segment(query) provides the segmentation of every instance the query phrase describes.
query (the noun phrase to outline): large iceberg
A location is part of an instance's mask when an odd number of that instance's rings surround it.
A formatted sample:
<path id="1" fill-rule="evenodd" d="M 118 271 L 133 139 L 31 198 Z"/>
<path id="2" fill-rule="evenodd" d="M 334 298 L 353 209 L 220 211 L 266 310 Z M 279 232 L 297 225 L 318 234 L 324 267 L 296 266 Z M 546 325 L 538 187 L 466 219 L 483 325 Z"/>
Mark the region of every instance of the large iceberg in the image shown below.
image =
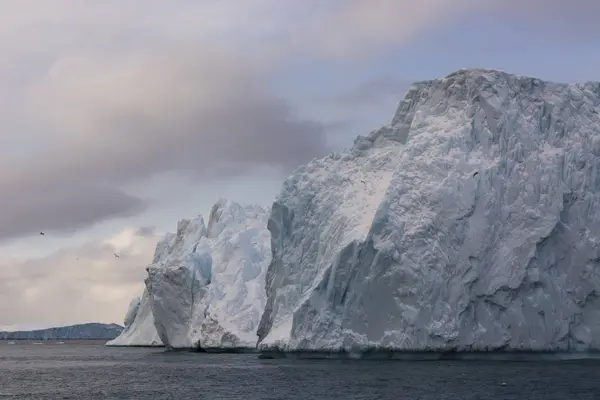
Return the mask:
<path id="1" fill-rule="evenodd" d="M 207 225 L 201 216 L 196 219 L 179 221 L 176 234 L 169 234 L 158 244 L 154 260 L 148 268 L 148 277 L 145 281 L 156 329 L 161 340 L 169 348 L 193 348 L 207 350 L 254 349 L 256 345 L 256 331 L 266 302 L 265 275 L 271 258 L 270 235 L 267 229 L 268 211 L 258 206 L 243 206 L 231 201 L 221 200 L 212 207 Z"/>
<path id="2" fill-rule="evenodd" d="M 578 351 L 600 349 L 600 83 L 569 84 L 553 83 L 493 70 L 471 69 L 457 71 L 441 79 L 412 84 L 390 124 L 357 140 L 350 150 L 313 161 L 287 178 L 268 219 L 273 257 L 266 276 L 267 304 L 258 329 L 259 349 L 349 351 L 380 349 L 434 351 L 549 350 Z"/>
<path id="3" fill-rule="evenodd" d="M 157 347 L 164 346 L 158 334 L 154 325 L 154 320 L 149 301 L 147 288 L 141 297 L 135 297 L 130 304 L 124 320 L 124 324 L 125 328 L 118 337 L 106 343 L 107 346 L 134 346 Z"/>

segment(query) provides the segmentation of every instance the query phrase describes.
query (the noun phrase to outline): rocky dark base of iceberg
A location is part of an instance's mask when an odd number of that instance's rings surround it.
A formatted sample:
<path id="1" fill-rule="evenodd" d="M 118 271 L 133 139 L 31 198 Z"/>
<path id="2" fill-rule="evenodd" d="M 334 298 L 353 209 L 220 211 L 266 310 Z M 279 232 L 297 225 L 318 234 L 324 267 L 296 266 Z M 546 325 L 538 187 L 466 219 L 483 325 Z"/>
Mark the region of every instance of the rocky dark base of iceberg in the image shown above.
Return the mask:
<path id="1" fill-rule="evenodd" d="M 195 352 L 204 353 L 233 354 L 251 354 L 258 353 L 258 350 L 256 348 L 238 347 L 234 347 L 232 348 L 196 348 L 191 351 Z"/>
<path id="2" fill-rule="evenodd" d="M 471 351 L 423 351 L 389 350 L 376 349 L 355 352 L 347 351 L 280 351 L 274 350 L 260 351 L 259 359 L 282 359 L 280 358 L 327 360 L 325 359 L 392 360 L 419 361 L 460 360 L 518 361 L 552 361 L 582 359 L 600 359 L 600 351 L 572 352 L 533 351 L 511 350 Z"/>
<path id="3" fill-rule="evenodd" d="M 219 354 L 256 354 L 260 352 L 255 348 L 240 347 L 226 348 L 220 348 L 216 347 L 206 348 L 197 347 L 195 348 L 167 348 L 167 351 L 178 352 L 208 353 Z"/>
<path id="4" fill-rule="evenodd" d="M 162 345 L 150 345 L 152 344 L 144 345 L 117 345 L 111 344 L 109 347 L 128 348 L 126 347 L 135 348 L 163 348 L 166 346 Z"/>

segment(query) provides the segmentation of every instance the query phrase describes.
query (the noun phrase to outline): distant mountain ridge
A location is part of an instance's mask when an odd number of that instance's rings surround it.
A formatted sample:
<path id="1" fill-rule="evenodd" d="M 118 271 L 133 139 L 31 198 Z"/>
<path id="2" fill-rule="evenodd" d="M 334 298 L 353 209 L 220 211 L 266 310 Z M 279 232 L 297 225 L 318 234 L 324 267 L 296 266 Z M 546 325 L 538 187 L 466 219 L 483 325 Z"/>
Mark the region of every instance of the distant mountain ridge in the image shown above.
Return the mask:
<path id="1" fill-rule="evenodd" d="M 117 324 L 89 323 L 81 324 L 43 329 L 24 331 L 0 332 L 0 340 L 111 340 L 117 337 L 125 328 Z"/>

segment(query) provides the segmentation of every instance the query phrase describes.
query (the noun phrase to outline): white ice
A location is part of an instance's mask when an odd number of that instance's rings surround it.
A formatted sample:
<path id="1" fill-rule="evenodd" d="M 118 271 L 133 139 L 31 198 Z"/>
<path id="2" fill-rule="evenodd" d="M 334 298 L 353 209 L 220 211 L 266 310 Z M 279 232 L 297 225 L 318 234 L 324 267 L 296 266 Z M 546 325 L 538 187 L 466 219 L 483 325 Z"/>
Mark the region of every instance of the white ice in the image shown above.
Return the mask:
<path id="1" fill-rule="evenodd" d="M 170 348 L 199 348 L 208 349 L 255 348 L 257 339 L 256 332 L 266 299 L 265 284 L 265 275 L 271 256 L 270 235 L 267 229 L 268 212 L 259 206 L 243 206 L 231 201 L 221 200 L 212 208 L 207 225 L 202 217 L 179 221 L 176 235 L 169 235 L 158 245 L 154 261 L 148 268 L 149 275 L 146 282 L 156 330 L 163 343 Z"/>
<path id="2" fill-rule="evenodd" d="M 361 350 L 369 348 L 424 350 L 600 350 L 600 83 L 562 84 L 490 70 L 472 69 L 458 71 L 445 77 L 412 85 L 390 124 L 356 141 L 352 149 L 311 162 L 287 178 L 270 214 L 269 227 L 272 237 L 273 259 L 267 273 L 267 303 L 258 331 L 260 349 Z"/>

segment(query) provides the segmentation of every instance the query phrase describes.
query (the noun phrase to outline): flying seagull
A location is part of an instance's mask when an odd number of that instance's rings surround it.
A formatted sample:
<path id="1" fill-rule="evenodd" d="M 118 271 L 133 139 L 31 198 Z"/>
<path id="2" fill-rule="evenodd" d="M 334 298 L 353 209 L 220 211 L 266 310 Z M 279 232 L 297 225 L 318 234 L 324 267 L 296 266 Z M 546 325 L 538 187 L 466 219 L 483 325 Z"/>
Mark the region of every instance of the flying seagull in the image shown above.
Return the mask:
<path id="1" fill-rule="evenodd" d="M 480 173 L 477 171 L 472 175 L 473 178 Z"/>
<path id="2" fill-rule="evenodd" d="M 120 258 L 120 256 L 118 254 L 114 253 L 114 257 L 116 258 Z"/>
<path id="3" fill-rule="evenodd" d="M 40 232 L 40 235 L 45 235 L 45 233 L 44 232 Z"/>

